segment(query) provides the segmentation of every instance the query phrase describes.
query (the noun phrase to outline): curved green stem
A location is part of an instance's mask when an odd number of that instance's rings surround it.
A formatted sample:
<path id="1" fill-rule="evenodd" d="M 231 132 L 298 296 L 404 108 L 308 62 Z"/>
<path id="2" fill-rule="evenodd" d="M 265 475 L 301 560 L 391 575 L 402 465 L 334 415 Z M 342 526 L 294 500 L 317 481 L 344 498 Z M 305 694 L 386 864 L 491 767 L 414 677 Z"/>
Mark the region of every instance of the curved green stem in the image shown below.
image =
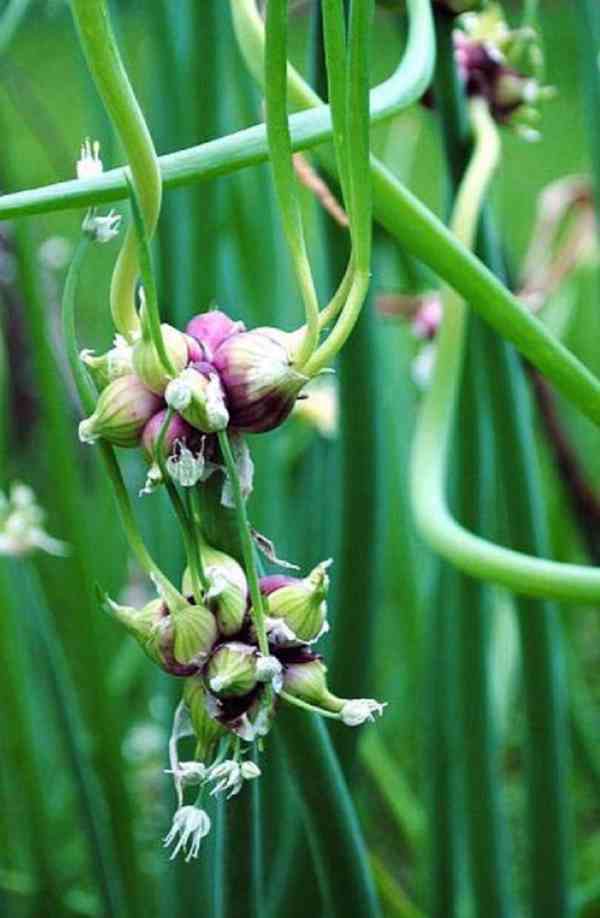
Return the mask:
<path id="1" fill-rule="evenodd" d="M 337 720 L 341 719 L 340 714 L 311 704 L 295 696 L 284 691 L 281 691 L 280 697 L 289 704 L 311 713 L 327 718 Z"/>
<path id="2" fill-rule="evenodd" d="M 444 491 L 450 437 L 462 364 L 466 307 L 455 293 L 448 291 L 445 296 L 444 317 L 438 340 L 438 353 L 432 385 L 424 400 L 414 442 L 411 473 L 413 504 L 417 524 L 422 534 L 435 550 L 472 576 L 496 582 L 516 592 L 534 596 L 589 602 L 600 598 L 600 571 L 582 566 L 545 561 L 488 542 L 470 533 L 455 521 L 449 512 Z M 472 112 L 478 147 L 459 192 L 453 224 L 454 231 L 464 245 L 472 245 L 481 199 L 494 167 L 498 151 L 498 143 L 494 126 L 484 108 L 473 102 Z"/>
<path id="3" fill-rule="evenodd" d="M 409 192 L 382 163 L 371 157 L 375 217 L 410 254 L 421 260 L 458 291 L 500 335 L 512 343 L 535 366 L 587 417 L 600 424 L 600 382 L 528 309 Z M 162 157 L 160 161 L 166 186 L 177 187 L 197 180 L 211 178 L 264 162 L 268 155 L 264 126 L 257 126 L 203 145 Z M 408 46 L 401 65 L 391 78 L 371 93 L 371 119 L 375 122 L 391 116 L 420 96 L 429 83 L 434 56 L 433 36 L 429 0 L 410 0 L 409 7 L 412 13 Z M 127 196 L 124 174 L 120 168 L 95 179 L 68 182 L 0 197 L 0 218 L 15 217 L 119 200 Z M 321 106 L 313 112 L 304 112 L 290 118 L 293 149 L 297 150 L 316 145 L 332 137 L 329 107 Z M 318 105 L 314 92 L 302 93 L 303 105 Z M 322 155 L 323 164 L 332 171 L 331 160 Z M 231 0 L 238 4 L 249 0 Z"/>
<path id="4" fill-rule="evenodd" d="M 370 118 L 375 123 L 389 119 L 420 98 L 430 83 L 435 55 L 435 46 L 430 0 L 409 0 L 410 23 L 407 46 L 400 64 L 390 77 L 372 90 L 370 98 Z M 181 187 L 197 181 L 205 181 L 265 162 L 269 158 L 265 126 L 261 124 L 206 143 L 159 157 L 158 163 L 165 187 Z M 123 200 L 128 197 L 124 170 L 118 167 L 92 179 L 70 181 L 0 196 L 0 219 L 6 219 L 22 216 L 71 209 Z M 296 108 L 311 109 L 291 116 L 289 121 L 293 151 L 299 151 L 325 143 L 332 138 L 331 111 L 289 66 L 288 73 L 290 98 Z M 264 35 L 263 24 L 255 8 L 255 0 L 230 0 L 238 39 L 248 67 L 259 83 L 263 84 Z M 295 74 L 297 85 L 291 77 Z"/>
<path id="5" fill-rule="evenodd" d="M 285 234 L 302 294 L 306 318 L 306 326 L 302 341 L 294 359 L 298 366 L 303 366 L 317 346 L 319 334 L 318 314 L 319 306 L 304 235 L 301 211 L 296 194 L 296 180 L 292 159 L 292 151 L 287 110 L 287 0 L 268 0 L 266 21 L 265 70 L 266 127 L 274 181 Z"/>
<path id="6" fill-rule="evenodd" d="M 174 602 L 182 602 L 183 598 L 162 572 L 146 548 L 137 524 L 121 472 L 112 447 L 105 440 L 100 440 L 99 445 L 107 473 L 112 485 L 119 510 L 121 521 L 131 549 L 143 570 L 152 576 L 167 598 Z M 84 236 L 78 245 L 67 276 L 63 297 L 62 321 L 68 361 L 84 411 L 90 415 L 94 410 L 97 396 L 90 379 L 80 360 L 75 324 L 75 302 L 79 277 L 83 260 L 91 241 Z"/>
<path id="7" fill-rule="evenodd" d="M 72 7 L 82 47 L 92 75 L 126 153 L 134 185 L 137 191 L 149 235 L 153 234 L 159 215 L 161 199 L 161 176 L 155 149 L 141 110 L 134 94 L 121 59 L 111 27 L 106 0 L 72 0 Z M 111 288 L 111 308 L 116 328 L 129 339 L 139 330 L 139 322 L 135 308 L 135 288 L 138 271 L 136 242 L 133 229 L 129 228 L 115 266 Z"/>
<path id="8" fill-rule="evenodd" d="M 265 655 L 269 654 L 268 642 L 266 632 L 264 604 L 260 589 L 255 557 L 245 503 L 235 462 L 231 448 L 227 431 L 218 431 L 218 438 L 219 445 L 225 464 L 233 495 L 246 576 L 248 581 L 252 606 L 252 617 L 256 630 L 260 652 Z"/>

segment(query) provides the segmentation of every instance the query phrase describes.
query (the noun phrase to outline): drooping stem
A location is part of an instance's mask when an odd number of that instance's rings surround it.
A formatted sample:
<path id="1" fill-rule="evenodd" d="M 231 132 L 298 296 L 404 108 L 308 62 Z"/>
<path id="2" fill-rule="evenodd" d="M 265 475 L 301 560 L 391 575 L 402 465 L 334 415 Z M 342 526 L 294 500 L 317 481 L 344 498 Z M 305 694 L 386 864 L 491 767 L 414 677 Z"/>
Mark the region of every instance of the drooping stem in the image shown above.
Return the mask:
<path id="1" fill-rule="evenodd" d="M 133 183 L 139 198 L 148 233 L 152 237 L 158 218 L 161 201 L 161 176 L 155 149 L 142 113 L 127 76 L 112 30 L 106 0 L 72 0 L 72 7 L 82 48 L 92 75 L 126 153 Z M 135 287 L 139 268 L 134 230 L 129 228 L 115 266 L 111 288 L 111 307 L 115 326 L 129 341 L 139 328 L 139 322 L 135 308 Z"/>
<path id="2" fill-rule="evenodd" d="M 233 495 L 238 525 L 240 542 L 246 575 L 248 581 L 252 606 L 252 617 L 256 630 L 260 652 L 268 656 L 269 650 L 266 629 L 263 599 L 260 589 L 258 574 L 246 508 L 235 460 L 231 448 L 227 431 L 219 431 L 218 436 L 219 446 L 224 460 Z"/>

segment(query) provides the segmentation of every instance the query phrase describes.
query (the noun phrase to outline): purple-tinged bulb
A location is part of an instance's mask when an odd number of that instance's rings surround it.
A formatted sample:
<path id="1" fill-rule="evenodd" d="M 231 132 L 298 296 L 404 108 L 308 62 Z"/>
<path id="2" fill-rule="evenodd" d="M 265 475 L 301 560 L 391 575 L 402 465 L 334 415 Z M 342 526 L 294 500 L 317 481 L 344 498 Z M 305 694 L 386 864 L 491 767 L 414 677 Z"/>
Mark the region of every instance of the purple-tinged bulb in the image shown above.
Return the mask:
<path id="1" fill-rule="evenodd" d="M 309 379 L 294 369 L 289 351 L 274 330 L 261 329 L 234 335 L 223 342 L 214 355 L 213 364 L 219 373 L 226 394 L 232 428 L 249 433 L 266 432 L 280 425 L 289 415 L 302 388 Z"/>
<path id="2" fill-rule="evenodd" d="M 246 331 L 246 327 L 243 322 L 233 320 L 220 310 L 212 310 L 208 312 L 199 314 L 192 318 L 186 327 L 186 333 L 198 341 L 204 348 L 203 354 L 198 359 L 206 359 L 210 360 L 217 349 L 224 341 L 233 335 Z"/>
<path id="3" fill-rule="evenodd" d="M 206 350 L 202 344 L 198 340 L 187 334 L 185 336 L 188 349 L 188 363 L 193 364 L 202 362 L 206 360 Z"/>
<path id="4" fill-rule="evenodd" d="M 273 592 L 282 588 L 283 587 L 292 585 L 298 581 L 298 578 L 293 577 L 286 575 L 277 574 L 275 575 L 268 575 L 261 578 L 259 582 L 261 592 L 263 596 L 268 596 Z"/>
<path id="5" fill-rule="evenodd" d="M 131 374 L 119 378 L 110 383 L 100 394 L 93 414 L 79 424 L 79 437 L 82 442 L 92 443 L 101 437 L 118 447 L 131 448 L 138 446 L 143 429 L 152 416 L 160 409 L 162 402 L 159 396 L 149 390 L 136 375 Z"/>
<path id="6" fill-rule="evenodd" d="M 170 377 L 163 365 L 151 339 L 140 338 L 133 347 L 133 366 L 136 373 L 148 388 L 159 395 L 163 394 L 169 382 Z M 169 358 L 175 372 L 178 373 L 188 365 L 188 346 L 186 336 L 178 330 L 163 322 L 161 326 L 162 338 L 166 353 Z"/>
<path id="7" fill-rule="evenodd" d="M 178 414 L 174 414 L 167 427 L 163 440 L 163 455 L 165 459 L 172 454 L 177 442 L 190 446 L 194 446 L 200 435 Z M 167 409 L 163 409 L 154 415 L 145 426 L 142 435 L 142 448 L 145 456 L 149 462 L 153 462 L 155 458 L 155 451 L 161 431 L 167 415 Z"/>

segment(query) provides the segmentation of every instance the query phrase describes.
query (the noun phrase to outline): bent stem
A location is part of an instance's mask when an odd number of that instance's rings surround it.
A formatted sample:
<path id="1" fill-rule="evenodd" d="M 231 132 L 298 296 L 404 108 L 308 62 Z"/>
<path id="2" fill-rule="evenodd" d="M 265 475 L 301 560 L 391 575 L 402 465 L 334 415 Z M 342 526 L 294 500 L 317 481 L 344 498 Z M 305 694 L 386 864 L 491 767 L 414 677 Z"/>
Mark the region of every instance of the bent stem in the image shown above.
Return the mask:
<path id="1" fill-rule="evenodd" d="M 259 581 L 249 524 L 236 465 L 232 452 L 227 431 L 218 431 L 218 438 L 219 445 L 225 464 L 233 495 L 243 558 L 250 591 L 252 606 L 251 614 L 256 630 L 260 652 L 265 656 L 269 655 L 263 599 L 260 589 Z"/>
<path id="2" fill-rule="evenodd" d="M 567 599 L 584 602 L 595 601 L 600 597 L 600 570 L 582 566 L 542 560 L 495 545 L 470 533 L 455 521 L 449 512 L 445 495 L 445 480 L 449 446 L 463 357 L 466 307 L 456 292 L 446 291 L 444 305 L 444 317 L 438 339 L 438 352 L 432 385 L 425 397 L 417 428 L 413 450 L 411 478 L 414 514 L 421 533 L 436 551 L 458 567 L 475 577 L 500 583 L 515 592 L 533 596 Z M 482 102 L 471 102 L 471 111 L 476 140 L 476 152 L 461 186 L 457 200 L 453 228 L 459 241 L 468 247 L 472 245 L 477 215 L 485 189 L 493 172 L 498 152 L 498 142 L 495 128 Z"/>
<path id="3" fill-rule="evenodd" d="M 134 185 L 139 196 L 141 207 L 150 237 L 155 229 L 161 205 L 161 176 L 155 149 L 142 113 L 127 76 L 112 30 L 106 0 L 72 0 L 72 8 L 82 48 L 94 80 L 125 151 Z M 130 341 L 139 330 L 139 322 L 135 308 L 135 289 L 138 267 L 135 233 L 129 227 L 114 270 L 111 287 L 111 307 L 115 326 Z"/>

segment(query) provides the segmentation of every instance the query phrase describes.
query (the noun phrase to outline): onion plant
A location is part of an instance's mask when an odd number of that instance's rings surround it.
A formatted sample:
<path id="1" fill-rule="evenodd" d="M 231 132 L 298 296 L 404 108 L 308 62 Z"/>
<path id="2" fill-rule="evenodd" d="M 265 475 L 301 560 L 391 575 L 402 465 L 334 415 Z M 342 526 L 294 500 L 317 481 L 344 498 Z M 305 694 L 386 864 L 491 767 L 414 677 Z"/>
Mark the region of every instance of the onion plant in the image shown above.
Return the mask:
<path id="1" fill-rule="evenodd" d="M 0 897 L 7 914 L 289 916 L 297 914 L 508 918 L 594 915 L 600 898 L 590 866 L 600 847 L 588 786 L 597 789 L 600 772 L 589 717 L 596 689 L 583 652 L 600 592 L 590 519 L 599 502 L 578 463 L 577 415 L 590 427 L 600 422 L 600 360 L 574 344 L 555 318 L 550 280 L 521 290 L 489 200 L 514 145 L 545 145 L 540 112 L 561 92 L 560 74 L 546 73 L 540 33 L 544 4 L 453 0 L 315 0 L 299 7 L 287 0 L 186 0 L 146 5 L 72 0 L 59 10 L 61 51 L 92 88 L 63 135 L 80 150 L 72 176 L 0 196 L 0 288 L 6 344 L 0 355 L 3 419 L 0 511 L 2 695 L 9 725 L 2 751 Z M 396 175 L 394 143 L 409 146 L 411 108 L 443 166 L 448 216 L 439 216 L 409 185 L 409 170 Z M 577 3 L 596 193 L 598 179 L 598 23 L 589 1 Z M 582 247 L 568 246 L 567 208 L 559 201 L 532 247 L 563 246 L 548 272 L 557 286 L 583 268 Z M 0 43 L 8 74 L 38 24 L 27 2 L 11 0 L 0 18 Z M 21 184 L 24 170 L 7 131 L 0 172 L 7 187 Z M 71 241 L 38 238 L 56 214 L 77 211 Z M 37 94 L 52 124 L 55 100 L 40 78 Z M 542 408 L 538 434 L 527 377 Z M 382 58 L 394 54 L 396 66 L 381 83 Z M 592 212 L 592 182 L 575 202 Z"/>

